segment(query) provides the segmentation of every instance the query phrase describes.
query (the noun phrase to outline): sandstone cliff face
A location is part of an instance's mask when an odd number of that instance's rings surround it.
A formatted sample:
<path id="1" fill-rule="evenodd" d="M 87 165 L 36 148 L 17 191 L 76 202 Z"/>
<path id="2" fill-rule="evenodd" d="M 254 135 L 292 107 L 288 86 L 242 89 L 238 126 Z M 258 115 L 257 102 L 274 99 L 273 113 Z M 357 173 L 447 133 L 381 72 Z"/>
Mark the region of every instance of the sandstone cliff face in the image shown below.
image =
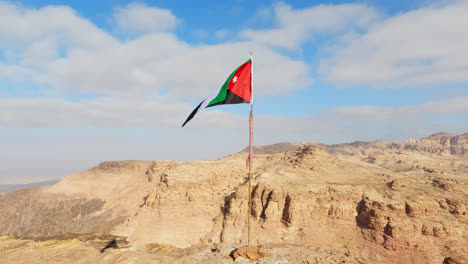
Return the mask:
<path id="1" fill-rule="evenodd" d="M 290 256 L 290 263 L 337 263 L 344 261 L 351 263 L 441 263 L 449 261 L 467 261 L 468 229 L 468 166 L 466 152 L 466 134 L 460 135 L 437 134 L 415 142 L 391 143 L 387 142 L 357 143 L 331 146 L 303 145 L 294 150 L 255 156 L 252 183 L 252 207 L 251 218 L 252 240 L 255 244 L 267 244 L 267 248 L 279 256 L 284 253 L 274 249 L 294 245 L 307 253 Z M 183 163 L 171 161 L 142 162 L 138 161 L 106 162 L 88 171 L 67 178 L 52 187 L 21 190 L 0 196 L 0 234 L 26 238 L 44 238 L 72 233 L 76 235 L 92 233 L 124 237 L 130 248 L 147 250 L 155 245 L 169 245 L 180 248 L 189 248 L 239 245 L 247 243 L 248 190 L 247 171 L 245 167 L 245 153 L 239 153 L 214 161 L 202 161 Z M 216 253 L 204 253 L 207 258 Z"/>
<path id="2" fill-rule="evenodd" d="M 105 162 L 88 171 L 65 179 L 50 188 L 32 188 L 16 191 L 3 195 L 0 200 L 0 206 L 3 210 L 0 214 L 0 233 L 14 235 L 18 237 L 35 238 L 59 236 L 70 233 L 100 233 L 107 234 L 116 226 L 128 218 L 130 212 L 127 207 L 128 203 L 137 203 L 139 199 L 131 200 L 136 195 L 126 195 L 137 182 L 128 181 L 133 177 L 135 172 L 141 171 L 147 164 L 143 162 Z"/>
<path id="3" fill-rule="evenodd" d="M 267 160 L 276 161 L 280 168 L 288 167 L 284 164 L 278 164 L 285 160 L 295 167 L 300 163 L 300 168 L 309 168 L 308 171 L 289 173 L 282 169 L 275 171 L 275 177 L 260 174 L 256 179 L 258 183 L 253 190 L 252 228 L 256 242 L 269 241 L 276 243 L 299 243 L 306 246 L 319 247 L 325 246 L 332 249 L 348 248 L 355 256 L 365 262 L 390 261 L 400 263 L 442 263 L 447 257 L 466 258 L 468 239 L 467 190 L 466 172 L 458 176 L 446 174 L 445 178 L 430 172 L 407 174 L 402 177 L 378 167 L 368 167 L 365 171 L 374 175 L 366 180 L 355 172 L 363 172 L 356 164 L 348 163 L 322 152 L 320 146 L 307 146 L 296 152 L 267 156 Z M 223 241 L 231 241 L 246 242 L 246 223 L 242 221 L 247 213 L 246 204 L 248 193 L 245 188 L 235 193 L 229 201 L 222 237 Z M 347 174 L 353 175 L 351 182 Z M 315 164 L 328 164 L 321 167 Z M 443 188 L 448 185 L 453 187 Z"/>

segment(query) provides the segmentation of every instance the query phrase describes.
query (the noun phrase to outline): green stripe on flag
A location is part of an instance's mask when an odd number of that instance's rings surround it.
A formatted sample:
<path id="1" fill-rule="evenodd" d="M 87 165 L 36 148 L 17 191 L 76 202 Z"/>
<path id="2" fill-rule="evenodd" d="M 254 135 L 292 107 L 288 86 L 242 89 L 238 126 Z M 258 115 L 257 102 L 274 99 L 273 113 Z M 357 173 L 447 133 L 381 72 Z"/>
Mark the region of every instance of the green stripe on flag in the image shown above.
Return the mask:
<path id="1" fill-rule="evenodd" d="M 232 72 L 221 88 L 217 96 L 212 100 L 208 103 L 207 107 L 216 104 L 225 100 L 227 95 L 227 89 L 230 82 L 235 73 L 239 70 L 238 69 L 246 63 L 248 63 L 251 59 L 249 58 L 245 63 L 241 65 Z"/>

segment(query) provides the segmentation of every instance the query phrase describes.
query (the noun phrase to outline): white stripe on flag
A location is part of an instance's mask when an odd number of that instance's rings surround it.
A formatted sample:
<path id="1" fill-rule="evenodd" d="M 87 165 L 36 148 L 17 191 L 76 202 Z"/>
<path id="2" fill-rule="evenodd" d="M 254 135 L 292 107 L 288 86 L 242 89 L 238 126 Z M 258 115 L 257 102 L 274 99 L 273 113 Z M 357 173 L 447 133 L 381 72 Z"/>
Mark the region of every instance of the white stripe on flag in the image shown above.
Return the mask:
<path id="1" fill-rule="evenodd" d="M 210 102 L 218 95 L 219 91 L 218 89 L 217 91 L 216 91 L 204 100 L 202 104 L 198 110 L 197 113 L 203 109 L 206 108 L 206 107 L 208 104 Z"/>

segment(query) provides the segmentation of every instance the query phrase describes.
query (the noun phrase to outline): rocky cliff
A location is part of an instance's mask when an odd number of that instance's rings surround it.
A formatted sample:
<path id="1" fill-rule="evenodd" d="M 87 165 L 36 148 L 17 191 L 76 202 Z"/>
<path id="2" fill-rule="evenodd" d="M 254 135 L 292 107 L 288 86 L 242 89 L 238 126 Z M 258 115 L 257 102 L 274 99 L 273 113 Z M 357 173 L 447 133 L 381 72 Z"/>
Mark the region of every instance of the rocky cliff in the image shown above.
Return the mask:
<path id="1" fill-rule="evenodd" d="M 457 135 L 442 133 L 421 139 L 395 143 L 379 141 L 325 146 L 312 144 L 299 145 L 289 144 L 267 148 L 255 156 L 253 169 L 251 226 L 253 243 L 266 245 L 265 261 L 287 261 L 291 263 L 429 263 L 462 263 L 468 261 L 468 186 L 467 134 Z M 126 243 L 124 252 L 111 252 L 108 258 L 113 260 L 121 258 L 121 264 L 139 252 L 142 261 L 158 258 L 159 262 L 178 263 L 204 262 L 209 263 L 227 263 L 231 248 L 247 243 L 248 185 L 245 163 L 246 154 L 242 152 L 214 161 L 200 161 L 183 163 L 171 161 L 142 162 L 138 161 L 106 162 L 88 171 L 71 176 L 51 187 L 20 190 L 0 196 L 0 234 L 15 236 L 0 241 L 0 245 L 10 245 L 0 252 L 0 258 L 11 260 L 25 252 L 31 245 L 18 246 L 18 239 L 42 240 L 79 238 L 90 234 L 117 237 Z M 78 247 L 93 252 L 83 241 Z M 105 256 L 97 253 L 88 256 Z"/>

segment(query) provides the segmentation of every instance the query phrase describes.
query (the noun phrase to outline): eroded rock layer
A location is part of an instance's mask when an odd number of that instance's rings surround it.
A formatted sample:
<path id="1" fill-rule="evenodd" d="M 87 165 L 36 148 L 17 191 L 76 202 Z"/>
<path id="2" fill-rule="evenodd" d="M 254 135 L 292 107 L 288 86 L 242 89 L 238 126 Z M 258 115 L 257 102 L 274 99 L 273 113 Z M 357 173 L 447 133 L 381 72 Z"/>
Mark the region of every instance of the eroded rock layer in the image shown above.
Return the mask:
<path id="1" fill-rule="evenodd" d="M 291 263 L 337 263 L 344 261 L 352 263 L 462 263 L 468 259 L 468 155 L 468 134 L 458 135 L 440 133 L 417 141 L 412 140 L 396 143 L 378 141 L 326 146 L 307 143 L 300 145 L 288 144 L 256 148 L 262 155 L 255 155 L 252 182 L 252 210 L 250 214 L 253 244 L 266 244 L 268 254 L 262 257 L 272 261 L 287 260 Z M 86 237 L 91 234 L 107 237 L 116 237 L 125 242 L 125 250 L 143 252 L 147 258 L 169 263 L 188 263 L 189 255 L 207 263 L 225 263 L 233 247 L 247 244 L 248 180 L 245 165 L 246 153 L 241 152 L 215 161 L 200 161 L 183 163 L 171 161 L 142 162 L 138 161 L 105 162 L 90 170 L 68 177 L 52 187 L 20 190 L 0 196 L 0 234 L 16 237 L 4 240 L 0 258 L 9 259 L 23 249 L 30 249 L 32 245 L 20 239 L 48 240 L 67 239 L 65 244 L 89 251 L 89 244 L 70 242 L 71 237 Z M 123 255 L 116 257 L 114 252 L 109 258 L 118 262 L 138 253 L 118 253 Z M 156 258 L 150 254 L 163 254 Z"/>

